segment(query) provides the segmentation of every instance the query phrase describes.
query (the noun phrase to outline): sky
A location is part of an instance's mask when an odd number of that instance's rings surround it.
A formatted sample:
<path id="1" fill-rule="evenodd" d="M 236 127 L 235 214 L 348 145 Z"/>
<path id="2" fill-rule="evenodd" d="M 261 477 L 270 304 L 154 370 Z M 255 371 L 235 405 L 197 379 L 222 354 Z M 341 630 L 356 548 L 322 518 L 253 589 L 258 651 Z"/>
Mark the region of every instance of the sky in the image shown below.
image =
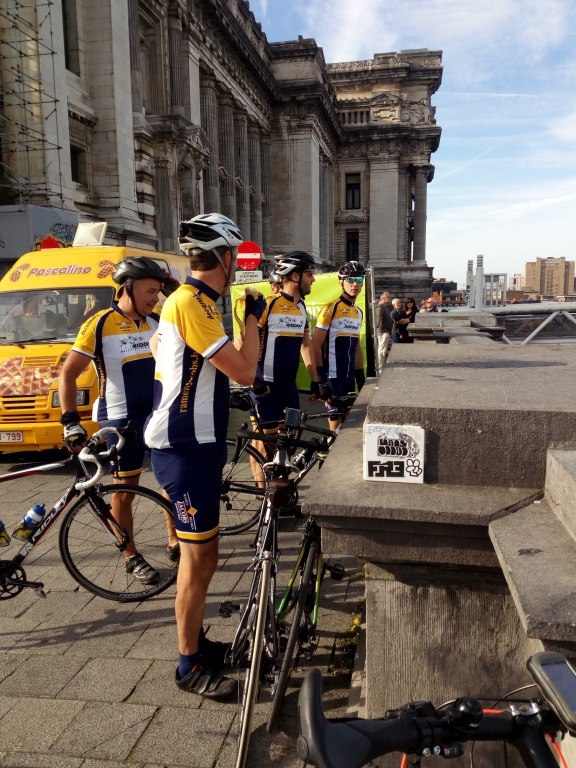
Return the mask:
<path id="1" fill-rule="evenodd" d="M 251 0 L 250 7 L 270 42 L 314 37 L 328 63 L 373 58 L 374 54 L 421 48 L 442 52 L 443 71 L 442 84 L 431 100 L 442 132 L 439 149 L 430 157 L 436 173 L 428 188 L 427 264 L 434 267 L 434 275 L 464 284 L 468 260 L 484 255 L 484 272 L 524 273 L 526 261 L 557 256 L 576 261 L 576 3 L 572 0 L 481 0 L 471 3 L 447 0 Z"/>

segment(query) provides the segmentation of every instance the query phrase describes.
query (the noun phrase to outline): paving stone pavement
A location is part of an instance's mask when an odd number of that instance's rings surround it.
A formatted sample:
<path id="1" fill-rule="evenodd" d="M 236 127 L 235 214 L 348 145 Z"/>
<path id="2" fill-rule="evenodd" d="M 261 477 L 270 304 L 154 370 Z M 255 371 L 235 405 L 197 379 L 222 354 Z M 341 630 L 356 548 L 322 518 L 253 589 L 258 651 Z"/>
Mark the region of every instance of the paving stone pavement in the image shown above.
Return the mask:
<path id="1" fill-rule="evenodd" d="M 238 723 L 238 703 L 214 703 L 180 691 L 174 684 L 177 649 L 173 611 L 174 589 L 142 603 L 119 604 L 89 594 L 69 576 L 60 559 L 56 523 L 24 563 L 28 578 L 44 580 L 47 597 L 43 599 L 27 589 L 12 600 L 0 600 L 0 765 L 6 768 L 224 768 L 233 766 Z M 256 707 L 248 766 L 301 767 L 295 751 L 297 692 L 303 673 L 314 664 L 324 671 L 327 708 L 334 717 L 346 712 L 350 688 L 346 640 L 353 620 L 361 611 L 364 592 L 361 567 L 353 559 L 333 558 L 345 566 L 347 574 L 343 582 L 324 581 L 320 619 L 319 646 L 312 660 L 303 662 L 288 688 L 280 730 L 271 737 L 265 727 L 270 701 L 265 690 Z M 246 571 L 251 555 L 249 534 L 221 539 L 220 565 L 208 597 L 205 622 L 210 638 L 231 640 L 238 614 L 223 619 L 218 613 L 221 600 L 241 601 L 247 590 Z M 0 484 L 0 514 L 10 532 L 31 504 L 44 502 L 48 509 L 70 482 L 70 475 L 60 472 Z M 299 543 L 302 521 L 284 520 L 281 538 L 280 581 L 285 577 Z M 15 455 L 0 454 L 0 475 L 18 467 Z M 142 484 L 157 487 L 151 471 L 144 472 Z M 1 557 L 11 556 L 17 551 L 15 543 L 0 552 Z M 49 458 L 41 453 L 33 459 L 44 463 Z"/>

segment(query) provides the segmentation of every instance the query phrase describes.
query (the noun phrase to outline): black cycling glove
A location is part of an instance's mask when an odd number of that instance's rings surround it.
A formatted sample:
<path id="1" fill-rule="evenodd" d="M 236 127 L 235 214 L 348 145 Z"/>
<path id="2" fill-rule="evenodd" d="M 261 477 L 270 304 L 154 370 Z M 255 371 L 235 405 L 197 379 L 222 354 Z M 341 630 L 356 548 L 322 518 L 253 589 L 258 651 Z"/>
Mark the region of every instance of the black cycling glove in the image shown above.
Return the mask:
<path id="1" fill-rule="evenodd" d="M 245 323 L 250 315 L 252 315 L 258 320 L 260 319 L 266 307 L 266 302 L 264 298 L 260 293 L 256 299 L 252 294 L 247 294 L 245 298 Z"/>

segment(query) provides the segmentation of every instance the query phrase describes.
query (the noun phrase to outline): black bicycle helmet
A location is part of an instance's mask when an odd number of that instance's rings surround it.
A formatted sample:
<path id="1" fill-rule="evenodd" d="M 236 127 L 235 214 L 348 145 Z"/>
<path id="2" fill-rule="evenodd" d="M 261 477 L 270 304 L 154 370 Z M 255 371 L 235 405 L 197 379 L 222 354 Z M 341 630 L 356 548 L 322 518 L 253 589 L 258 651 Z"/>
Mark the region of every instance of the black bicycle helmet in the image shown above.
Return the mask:
<path id="1" fill-rule="evenodd" d="M 309 253 L 302 251 L 292 251 L 287 254 L 273 257 L 275 262 L 274 271 L 275 274 L 283 277 L 288 275 L 295 271 L 303 272 L 316 267 L 316 263 L 314 257 Z"/>
<path id="2" fill-rule="evenodd" d="M 179 242 L 181 250 L 186 253 L 191 249 L 196 248 L 202 251 L 211 251 L 218 246 L 237 247 L 243 242 L 243 237 L 237 224 L 222 214 L 215 213 L 197 215 L 189 220 L 180 222 Z"/>
<path id="3" fill-rule="evenodd" d="M 127 257 L 116 264 L 112 278 L 117 284 L 122 285 L 129 280 L 132 281 L 149 278 L 157 279 L 164 284 L 167 276 L 165 271 L 158 262 L 148 257 L 143 256 L 141 257 Z"/>
<path id="4" fill-rule="evenodd" d="M 360 262 L 356 261 L 348 261 L 339 268 L 338 275 L 339 279 L 344 279 L 348 277 L 364 277 L 366 273 L 366 269 Z"/>
<path id="5" fill-rule="evenodd" d="M 281 285 L 282 283 L 282 278 L 280 275 L 276 274 L 273 272 L 271 272 L 268 277 L 268 280 L 271 285 Z"/>

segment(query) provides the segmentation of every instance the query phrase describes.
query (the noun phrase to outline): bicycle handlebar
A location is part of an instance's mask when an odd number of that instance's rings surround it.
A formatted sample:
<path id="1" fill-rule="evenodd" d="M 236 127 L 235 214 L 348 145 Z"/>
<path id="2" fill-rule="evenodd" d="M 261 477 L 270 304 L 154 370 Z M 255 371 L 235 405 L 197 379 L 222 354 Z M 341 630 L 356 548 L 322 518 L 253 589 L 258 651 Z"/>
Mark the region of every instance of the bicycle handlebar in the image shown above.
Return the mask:
<path id="1" fill-rule="evenodd" d="M 300 691 L 298 712 L 300 727 L 297 749 L 300 758 L 318 768 L 360 768 L 368 762 L 391 752 L 426 755 L 457 756 L 453 751 L 465 741 L 491 741 L 512 743 L 519 751 L 526 765 L 535 768 L 557 768 L 557 762 L 546 742 L 545 734 L 566 731 L 550 709 L 528 702 L 516 707 L 516 711 L 505 711 L 499 714 L 485 714 L 477 723 L 458 722 L 458 702 L 473 702 L 480 708 L 479 701 L 472 699 L 459 699 L 454 707 L 445 715 L 440 714 L 428 702 L 420 702 L 415 705 L 428 710 L 427 716 L 412 716 L 406 707 L 396 719 L 380 720 L 353 719 L 334 723 L 325 718 L 322 707 L 322 678 L 319 669 L 312 669 L 306 677 Z"/>
<path id="2" fill-rule="evenodd" d="M 327 448 L 332 444 L 329 439 L 323 442 L 315 438 L 308 440 L 293 437 L 284 433 L 265 434 L 255 431 L 246 429 L 239 432 L 238 437 L 240 441 L 247 439 L 253 439 L 265 443 L 277 443 L 280 447 L 301 448 L 313 450 L 317 450 Z M 319 434 L 324 435 L 329 438 L 335 438 L 335 433 L 328 430 L 322 430 Z"/>
<path id="3" fill-rule="evenodd" d="M 75 488 L 80 491 L 84 490 L 98 483 L 104 474 L 108 463 L 115 458 L 125 442 L 125 437 L 119 430 L 113 427 L 104 427 L 93 434 L 88 442 L 79 453 L 78 458 L 88 475 L 87 463 L 92 463 L 98 465 L 94 475 L 83 481 L 79 481 L 75 484 Z M 100 438 L 108 434 L 115 434 L 118 438 L 117 443 L 109 449 L 98 454 L 94 452 L 99 443 Z"/>

